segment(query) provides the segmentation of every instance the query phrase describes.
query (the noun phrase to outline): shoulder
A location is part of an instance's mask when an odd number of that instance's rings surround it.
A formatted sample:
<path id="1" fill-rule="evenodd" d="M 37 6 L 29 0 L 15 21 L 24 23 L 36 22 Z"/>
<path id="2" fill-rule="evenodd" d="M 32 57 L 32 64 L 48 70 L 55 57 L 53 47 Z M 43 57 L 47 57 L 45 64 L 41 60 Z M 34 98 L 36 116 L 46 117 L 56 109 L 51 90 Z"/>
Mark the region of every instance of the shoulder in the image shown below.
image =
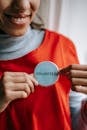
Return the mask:
<path id="1" fill-rule="evenodd" d="M 56 41 L 67 49 L 70 48 L 71 48 L 75 49 L 75 45 L 73 41 L 68 37 L 62 34 L 55 31 L 50 30 L 46 29 L 45 28 L 46 33 L 46 37 L 49 39 L 55 40 Z"/>
<path id="2" fill-rule="evenodd" d="M 62 55 L 64 60 L 64 61 L 68 62 L 65 64 L 69 65 L 67 64 L 78 63 L 79 62 L 78 57 L 78 56 L 75 44 L 74 43 L 71 39 L 64 35 L 57 32 L 52 31 L 48 30 L 46 30 L 47 34 L 49 37 L 48 42 L 50 38 L 52 42 L 52 45 L 55 45 L 55 47 L 57 51 L 58 52 L 56 53 L 61 52 Z"/>
<path id="3" fill-rule="evenodd" d="M 72 42 L 70 38 L 58 32 L 46 29 L 45 30 L 48 36 L 52 37 L 53 35 L 54 38 L 58 38 L 60 40 L 64 40 L 70 42 Z"/>

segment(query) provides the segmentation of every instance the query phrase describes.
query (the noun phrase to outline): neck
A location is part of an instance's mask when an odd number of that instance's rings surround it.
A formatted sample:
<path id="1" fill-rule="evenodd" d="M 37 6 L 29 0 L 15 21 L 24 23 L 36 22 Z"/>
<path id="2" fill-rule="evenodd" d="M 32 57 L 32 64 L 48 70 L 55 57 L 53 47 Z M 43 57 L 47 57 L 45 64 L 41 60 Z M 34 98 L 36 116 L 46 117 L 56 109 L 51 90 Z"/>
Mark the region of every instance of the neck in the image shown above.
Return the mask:
<path id="1" fill-rule="evenodd" d="M 19 37 L 14 37 L 9 35 L 5 33 L 6 34 L 0 34 L 0 60 L 8 60 L 17 58 L 21 57 L 35 49 L 40 45 L 43 39 L 44 35 L 44 31 L 32 29 L 31 26 L 24 35 Z"/>

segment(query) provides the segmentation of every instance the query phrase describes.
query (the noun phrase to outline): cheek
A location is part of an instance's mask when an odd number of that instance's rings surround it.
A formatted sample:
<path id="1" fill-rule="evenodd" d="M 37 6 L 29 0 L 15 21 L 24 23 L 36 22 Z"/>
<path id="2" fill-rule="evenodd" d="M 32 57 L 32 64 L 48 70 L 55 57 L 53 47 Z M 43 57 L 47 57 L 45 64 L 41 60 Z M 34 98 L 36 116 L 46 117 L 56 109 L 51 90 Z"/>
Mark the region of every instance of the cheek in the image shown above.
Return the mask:
<path id="1" fill-rule="evenodd" d="M 1 16 L 4 12 L 9 6 L 11 2 L 10 0 L 0 0 L 0 14 Z"/>
<path id="2" fill-rule="evenodd" d="M 31 0 L 31 5 L 34 11 L 37 11 L 40 5 L 40 0 Z"/>
<path id="3" fill-rule="evenodd" d="M 3 9 L 7 8 L 11 3 L 12 0 L 0 0 L 0 10 Z"/>
<path id="4" fill-rule="evenodd" d="M 1 17 L 3 17 L 3 15 L 6 10 L 10 5 L 12 0 L 0 0 L 0 17 L 0 21 L 2 18 Z"/>

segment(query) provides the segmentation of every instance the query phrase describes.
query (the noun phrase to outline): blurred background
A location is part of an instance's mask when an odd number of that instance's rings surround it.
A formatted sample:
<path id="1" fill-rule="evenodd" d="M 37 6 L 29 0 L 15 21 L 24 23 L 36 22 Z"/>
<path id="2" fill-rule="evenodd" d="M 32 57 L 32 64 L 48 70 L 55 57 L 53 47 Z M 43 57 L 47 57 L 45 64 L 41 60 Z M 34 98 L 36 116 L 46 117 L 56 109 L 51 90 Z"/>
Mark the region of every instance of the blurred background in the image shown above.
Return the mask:
<path id="1" fill-rule="evenodd" d="M 79 59 L 81 64 L 87 64 L 87 0 L 41 0 L 41 5 L 39 11 L 40 16 L 43 18 L 45 25 L 45 27 L 60 33 L 63 34 L 71 39 L 74 43 L 76 47 Z"/>

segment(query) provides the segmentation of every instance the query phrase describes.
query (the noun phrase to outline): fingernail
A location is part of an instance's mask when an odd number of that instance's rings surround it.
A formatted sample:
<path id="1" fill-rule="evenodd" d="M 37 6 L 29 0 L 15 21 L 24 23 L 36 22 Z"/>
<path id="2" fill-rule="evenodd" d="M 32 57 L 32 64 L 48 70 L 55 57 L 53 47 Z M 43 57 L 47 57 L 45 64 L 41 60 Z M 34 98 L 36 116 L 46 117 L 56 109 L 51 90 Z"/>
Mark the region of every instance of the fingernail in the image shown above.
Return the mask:
<path id="1" fill-rule="evenodd" d="M 35 85 L 38 86 L 38 81 L 36 81 Z"/>

